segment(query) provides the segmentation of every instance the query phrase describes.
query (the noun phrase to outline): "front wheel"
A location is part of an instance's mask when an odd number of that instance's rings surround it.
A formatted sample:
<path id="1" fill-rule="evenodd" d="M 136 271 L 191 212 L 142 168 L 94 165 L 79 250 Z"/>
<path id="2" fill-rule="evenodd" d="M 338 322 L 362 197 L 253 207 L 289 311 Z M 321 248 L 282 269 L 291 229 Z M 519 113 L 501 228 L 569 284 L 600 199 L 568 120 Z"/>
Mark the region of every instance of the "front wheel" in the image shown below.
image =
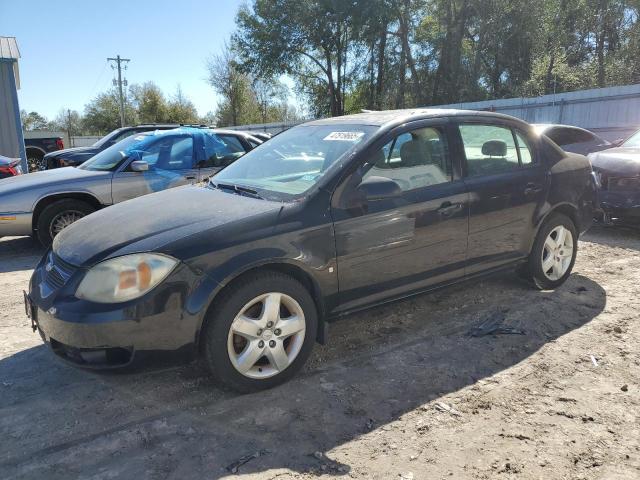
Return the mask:
<path id="1" fill-rule="evenodd" d="M 578 247 L 578 238 L 576 226 L 570 218 L 560 213 L 555 213 L 546 221 L 539 231 L 529 258 L 527 268 L 529 277 L 539 289 L 555 289 L 564 283 L 571 273 L 576 258 Z"/>
<path id="2" fill-rule="evenodd" d="M 37 236 L 39 241 L 46 247 L 51 245 L 55 236 L 65 228 L 81 218 L 95 211 L 95 208 L 86 202 L 80 200 L 70 199 L 63 199 L 52 203 L 45 208 L 40 214 L 37 221 Z"/>
<path id="3" fill-rule="evenodd" d="M 203 334 L 205 360 L 215 379 L 226 386 L 241 392 L 249 392 L 271 388 L 288 380 L 301 368 L 311 353 L 317 330 L 317 312 L 309 291 L 293 277 L 277 272 L 261 272 L 241 278 L 217 301 L 213 312 L 207 320 Z"/>

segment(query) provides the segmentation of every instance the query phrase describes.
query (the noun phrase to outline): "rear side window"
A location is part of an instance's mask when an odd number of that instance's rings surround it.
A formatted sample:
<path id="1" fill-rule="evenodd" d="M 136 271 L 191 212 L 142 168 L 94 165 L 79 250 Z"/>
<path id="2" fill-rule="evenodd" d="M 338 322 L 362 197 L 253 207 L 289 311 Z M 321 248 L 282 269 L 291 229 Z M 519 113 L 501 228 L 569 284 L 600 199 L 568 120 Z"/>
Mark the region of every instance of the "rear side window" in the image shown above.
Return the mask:
<path id="1" fill-rule="evenodd" d="M 524 135 L 507 127 L 491 125 L 466 124 L 459 127 L 465 153 L 467 166 L 467 177 L 498 174 L 517 170 L 522 167 L 533 163 L 533 156 L 530 144 Z"/>
<path id="2" fill-rule="evenodd" d="M 516 132 L 516 136 L 519 156 L 520 156 L 520 160 L 522 165 L 528 165 L 533 162 L 533 158 L 529 142 L 520 132 Z"/>

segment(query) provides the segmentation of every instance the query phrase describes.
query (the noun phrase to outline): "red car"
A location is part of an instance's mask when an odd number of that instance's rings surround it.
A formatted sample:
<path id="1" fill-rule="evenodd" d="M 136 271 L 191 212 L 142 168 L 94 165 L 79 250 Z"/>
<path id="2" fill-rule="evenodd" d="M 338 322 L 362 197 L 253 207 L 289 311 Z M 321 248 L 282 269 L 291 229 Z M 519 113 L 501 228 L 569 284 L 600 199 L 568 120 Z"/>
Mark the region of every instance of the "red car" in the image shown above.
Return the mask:
<path id="1" fill-rule="evenodd" d="M 21 162 L 21 158 L 11 158 L 0 156 L 0 179 L 6 178 L 22 174 L 23 173 L 22 168 L 20 162 Z"/>

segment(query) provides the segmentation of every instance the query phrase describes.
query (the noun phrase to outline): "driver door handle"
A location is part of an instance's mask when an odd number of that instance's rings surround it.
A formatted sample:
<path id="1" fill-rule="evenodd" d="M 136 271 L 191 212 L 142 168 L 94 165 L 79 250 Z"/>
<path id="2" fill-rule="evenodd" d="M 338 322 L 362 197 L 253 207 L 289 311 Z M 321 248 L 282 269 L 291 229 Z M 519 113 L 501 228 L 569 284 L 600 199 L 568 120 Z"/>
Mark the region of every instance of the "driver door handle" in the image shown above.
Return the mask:
<path id="1" fill-rule="evenodd" d="M 185 178 L 188 180 L 195 180 L 196 178 L 196 176 L 194 175 L 187 175 Z"/>
<path id="2" fill-rule="evenodd" d="M 542 191 L 542 187 L 538 184 L 537 184 L 530 182 L 525 187 L 524 194 L 528 196 L 531 195 L 539 193 Z"/>
<path id="3" fill-rule="evenodd" d="M 441 216 L 445 217 L 449 217 L 462 210 L 464 204 L 460 203 L 454 203 L 446 201 L 436 210 Z"/>

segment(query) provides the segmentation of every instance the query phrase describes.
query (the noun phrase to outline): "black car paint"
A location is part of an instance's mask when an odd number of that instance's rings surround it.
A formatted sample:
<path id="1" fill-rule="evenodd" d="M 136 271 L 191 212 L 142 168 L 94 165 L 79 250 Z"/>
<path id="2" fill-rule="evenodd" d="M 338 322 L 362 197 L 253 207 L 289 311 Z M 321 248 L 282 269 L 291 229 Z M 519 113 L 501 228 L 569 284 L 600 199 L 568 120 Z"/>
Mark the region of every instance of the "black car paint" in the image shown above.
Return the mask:
<path id="1" fill-rule="evenodd" d="M 62 151 L 61 146 L 63 141 L 61 137 L 55 136 L 56 137 L 34 138 L 25 138 L 24 140 L 27 157 L 41 157 L 52 152 Z"/>
<path id="2" fill-rule="evenodd" d="M 37 320 L 45 337 L 78 348 L 128 347 L 135 351 L 187 349 L 196 353 L 199 336 L 209 308 L 215 308 L 217 296 L 223 288 L 249 270 L 266 267 L 282 270 L 300 279 L 312 292 L 322 319 L 327 320 L 346 313 L 447 285 L 479 274 L 513 266 L 526 259 L 541 223 L 553 210 L 568 214 L 582 232 L 590 226 L 595 199 L 589 164 L 583 156 L 564 153 L 543 137 L 535 137 L 526 123 L 502 115 L 467 112 L 463 115 L 450 113 L 418 119 L 402 117 L 382 125 L 376 134 L 340 163 L 308 193 L 294 202 L 278 203 L 202 187 L 184 187 L 150 195 L 100 211 L 75 223 L 57 237 L 52 249 L 62 262 L 75 265 L 73 274 L 61 289 L 47 290 L 45 257 L 37 266 L 30 284 L 30 297 L 37 310 Z M 416 204 L 399 197 L 386 206 L 363 204 L 349 192 L 361 179 L 360 166 L 373 151 L 401 131 L 435 123 L 447 129 L 455 174 L 452 182 L 427 189 Z M 100 261 L 130 253 L 149 251 L 164 253 L 180 260 L 180 264 L 161 285 L 137 300 L 107 306 L 79 299 L 73 295 L 85 271 Z M 464 177 L 464 154 L 456 124 L 463 121 L 507 125 L 528 135 L 538 163 L 512 181 L 505 173 L 472 180 Z M 478 246 L 469 259 L 466 252 L 467 234 Z M 478 247 L 483 244 L 490 246 L 486 253 Z"/>
<path id="3" fill-rule="evenodd" d="M 589 155 L 594 171 L 599 175 L 601 186 L 599 193 L 599 199 L 600 207 L 607 217 L 623 220 L 640 221 L 640 147 L 626 147 L 622 146 Z M 611 184 L 611 179 L 637 179 L 634 186 L 627 188 L 614 188 Z"/>

